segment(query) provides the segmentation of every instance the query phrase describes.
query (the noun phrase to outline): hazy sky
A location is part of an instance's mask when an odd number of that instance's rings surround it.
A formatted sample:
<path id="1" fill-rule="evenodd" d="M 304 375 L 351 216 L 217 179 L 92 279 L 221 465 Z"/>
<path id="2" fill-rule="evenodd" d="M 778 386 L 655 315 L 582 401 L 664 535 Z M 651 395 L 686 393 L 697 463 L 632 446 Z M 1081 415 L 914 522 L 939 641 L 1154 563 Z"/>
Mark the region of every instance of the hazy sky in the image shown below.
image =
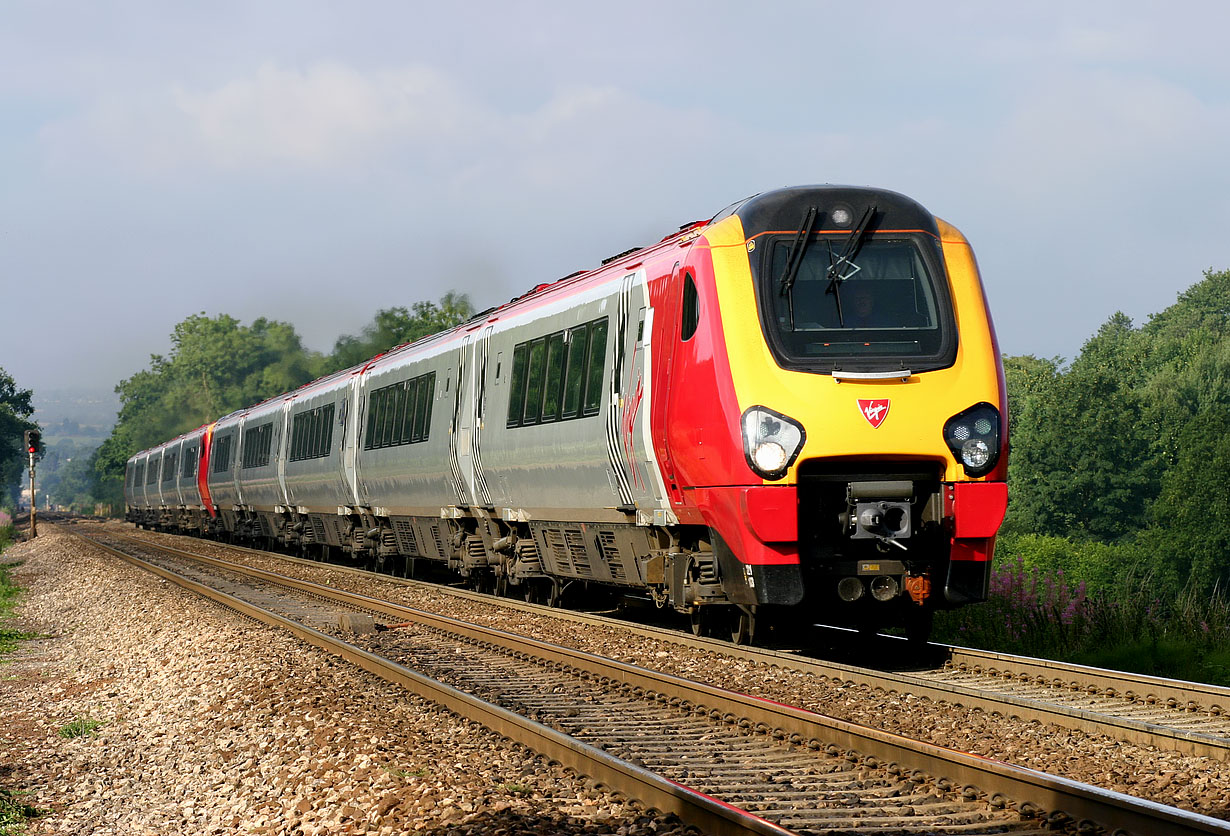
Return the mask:
<path id="1" fill-rule="evenodd" d="M 1005 353 L 1069 356 L 1116 309 L 1142 321 L 1211 269 L 1230 266 L 1230 2 L 1205 2 L 667 2 L 606 4 L 526 2 L 73 2 L 0 0 L 0 364 L 25 388 L 110 387 L 168 349 L 172 326 L 192 312 L 286 319 L 318 350 L 363 326 L 376 310 L 463 290 L 480 309 L 664 234 L 757 191 L 806 183 L 867 184 L 903 191 L 968 234 L 977 252 Z"/>

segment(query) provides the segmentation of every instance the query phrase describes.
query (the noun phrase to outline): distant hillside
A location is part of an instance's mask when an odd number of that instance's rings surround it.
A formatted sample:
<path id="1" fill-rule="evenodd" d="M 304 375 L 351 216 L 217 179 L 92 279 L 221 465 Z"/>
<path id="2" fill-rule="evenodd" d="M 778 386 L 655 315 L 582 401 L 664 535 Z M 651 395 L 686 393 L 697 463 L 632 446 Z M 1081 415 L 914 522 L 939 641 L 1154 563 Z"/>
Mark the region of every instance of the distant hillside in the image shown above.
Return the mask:
<path id="1" fill-rule="evenodd" d="M 33 400 L 35 411 L 33 418 L 48 436 L 65 436 L 103 439 L 108 435 L 114 425 L 120 404 L 118 396 L 112 390 L 100 389 L 60 389 L 56 390 L 35 390 Z"/>

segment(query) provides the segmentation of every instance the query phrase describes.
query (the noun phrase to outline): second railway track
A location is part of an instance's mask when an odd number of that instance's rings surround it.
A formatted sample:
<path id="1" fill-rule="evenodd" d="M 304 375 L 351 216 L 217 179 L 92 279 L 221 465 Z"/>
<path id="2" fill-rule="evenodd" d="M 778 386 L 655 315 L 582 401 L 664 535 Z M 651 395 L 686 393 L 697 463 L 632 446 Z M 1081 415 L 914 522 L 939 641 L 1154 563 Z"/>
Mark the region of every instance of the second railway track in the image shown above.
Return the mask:
<path id="1" fill-rule="evenodd" d="M 475 718 L 505 733 L 513 715 L 530 715 L 532 727 L 543 726 L 579 742 L 574 747 L 558 740 L 546 748 L 553 758 L 593 751 L 630 766 L 619 779 L 606 774 L 598 779 L 633 795 L 643 791 L 620 785 L 627 775 L 646 772 L 659 777 L 658 795 L 644 800 L 665 810 L 687 793 L 709 801 L 699 803 L 709 832 L 852 832 L 933 833 L 1028 832 L 1088 820 L 1104 832 L 1163 833 L 1230 833 L 1225 822 L 1157 805 L 831 719 L 809 712 L 565 649 L 355 595 L 182 552 L 157 561 L 176 563 L 184 572 L 228 576 L 240 597 L 289 619 L 325 626 L 338 608 L 369 612 L 386 622 L 411 625 L 340 643 L 403 670 L 414 669 L 437 679 L 447 688 L 495 703 L 499 720 Z M 591 762 L 569 764 L 598 778 Z M 185 569 L 185 561 L 203 561 L 210 569 Z M 145 541 L 137 550 L 172 551 Z"/>

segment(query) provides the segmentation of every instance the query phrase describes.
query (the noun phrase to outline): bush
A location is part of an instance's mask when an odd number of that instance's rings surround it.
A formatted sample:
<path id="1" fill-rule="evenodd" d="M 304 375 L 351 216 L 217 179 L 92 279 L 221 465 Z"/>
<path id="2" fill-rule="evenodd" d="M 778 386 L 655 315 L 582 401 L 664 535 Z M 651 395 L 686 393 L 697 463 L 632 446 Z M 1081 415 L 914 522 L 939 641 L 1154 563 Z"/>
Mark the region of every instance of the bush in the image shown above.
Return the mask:
<path id="1" fill-rule="evenodd" d="M 1028 567 L 1021 556 L 993 570 L 988 603 L 938 615 L 935 632 L 937 639 L 973 647 L 1216 684 L 1230 684 L 1230 600 L 1221 588 L 1208 595 L 1197 581 L 1189 582 L 1178 594 L 1169 594 L 1155 573 L 1125 566 L 1110 584 L 1092 593 L 1084 580 L 1074 581 L 1060 568 Z M 1033 558 L 1043 561 L 1062 556 L 1055 538 L 1036 538 L 1025 546 Z M 1096 548 L 1087 553 L 1100 558 L 1105 556 Z"/>

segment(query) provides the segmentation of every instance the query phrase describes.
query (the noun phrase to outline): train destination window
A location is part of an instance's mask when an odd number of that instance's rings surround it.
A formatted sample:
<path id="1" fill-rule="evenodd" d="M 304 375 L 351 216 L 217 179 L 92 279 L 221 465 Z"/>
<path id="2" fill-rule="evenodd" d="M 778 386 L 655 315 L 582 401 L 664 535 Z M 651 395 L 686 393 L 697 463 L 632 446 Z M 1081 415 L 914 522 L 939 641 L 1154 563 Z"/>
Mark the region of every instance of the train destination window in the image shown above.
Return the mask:
<path id="1" fill-rule="evenodd" d="M 603 317 L 567 330 L 554 333 L 518 344 L 513 350 L 513 365 L 509 389 L 508 427 L 528 426 L 594 415 L 599 411 L 602 396 L 601 385 L 606 355 L 607 319 Z"/>
<path id="2" fill-rule="evenodd" d="M 790 264 L 795 235 L 774 240 L 762 277 L 762 299 L 766 301 L 765 327 L 771 331 L 770 344 L 788 367 L 814 367 L 821 372 L 837 368 L 897 367 L 919 369 L 943 367 L 952 348 L 952 314 L 937 253 L 929 258 L 923 248 L 936 246 L 929 239 L 874 235 L 863 240 L 852 256 L 842 260 L 847 239 L 824 235 L 810 241 L 799 261 Z"/>
<path id="3" fill-rule="evenodd" d="M 331 447 L 334 411 L 335 407 L 332 402 L 318 407 L 301 410 L 293 416 L 291 444 L 288 461 L 296 461 L 323 457 L 328 455 Z"/>
<path id="4" fill-rule="evenodd" d="M 273 425 L 271 421 L 258 426 L 245 430 L 243 447 L 242 468 L 247 469 L 262 467 L 268 465 L 270 458 Z"/>
<path id="5" fill-rule="evenodd" d="M 212 444 L 211 460 L 212 464 L 211 471 L 215 473 L 222 473 L 228 471 L 231 466 L 231 453 L 233 433 L 220 437 L 215 435 Z"/>
<path id="6" fill-rule="evenodd" d="M 435 396 L 436 373 L 432 371 L 404 381 L 397 382 L 373 391 L 369 397 L 366 427 L 363 449 L 369 450 L 428 441 L 432 402 Z"/>

